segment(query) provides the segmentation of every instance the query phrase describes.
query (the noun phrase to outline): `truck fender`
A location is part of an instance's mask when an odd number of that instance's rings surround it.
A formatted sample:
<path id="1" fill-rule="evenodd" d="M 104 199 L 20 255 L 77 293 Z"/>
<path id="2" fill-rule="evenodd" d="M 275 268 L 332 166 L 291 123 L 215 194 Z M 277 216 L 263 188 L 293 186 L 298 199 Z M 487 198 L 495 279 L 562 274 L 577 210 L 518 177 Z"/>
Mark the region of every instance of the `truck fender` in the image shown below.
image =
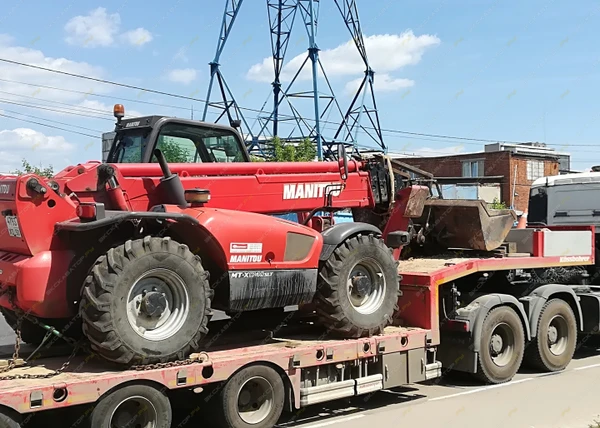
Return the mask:
<path id="1" fill-rule="evenodd" d="M 515 309 L 520 318 L 524 328 L 526 341 L 530 341 L 531 337 L 530 328 L 528 318 L 522 304 L 513 296 L 505 294 L 495 293 L 481 296 L 473 301 L 467 306 L 457 310 L 457 318 L 468 321 L 471 330 L 472 350 L 479 353 L 479 342 L 482 334 L 481 327 L 488 313 L 494 308 L 500 306 L 510 306 Z"/>
<path id="2" fill-rule="evenodd" d="M 578 297 L 570 286 L 561 284 L 547 284 L 537 288 L 527 295 L 519 299 L 523 304 L 529 316 L 529 323 L 532 339 L 537 336 L 538 319 L 544 306 L 547 301 L 556 296 L 567 302 L 571 307 L 578 322 L 578 329 L 583 332 L 583 315 Z"/>
<path id="3" fill-rule="evenodd" d="M 369 234 L 380 236 L 382 233 L 380 229 L 368 223 L 356 222 L 352 222 L 350 223 L 342 223 L 336 224 L 322 232 L 323 242 L 323 246 L 320 257 L 322 261 L 327 260 L 338 246 L 343 242 L 349 238 L 360 233 Z"/>

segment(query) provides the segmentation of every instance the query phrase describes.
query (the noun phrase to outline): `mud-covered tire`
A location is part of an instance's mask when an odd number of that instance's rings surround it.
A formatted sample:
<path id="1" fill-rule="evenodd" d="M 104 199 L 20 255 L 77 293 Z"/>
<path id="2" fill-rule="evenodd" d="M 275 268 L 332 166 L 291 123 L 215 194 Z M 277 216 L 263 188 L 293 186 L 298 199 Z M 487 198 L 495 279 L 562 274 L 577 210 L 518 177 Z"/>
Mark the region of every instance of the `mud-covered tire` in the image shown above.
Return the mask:
<path id="1" fill-rule="evenodd" d="M 577 322 L 572 309 L 568 303 L 561 299 L 552 299 L 546 302 L 539 316 L 536 337 L 529 345 L 525 354 L 525 362 L 531 368 L 546 372 L 554 372 L 563 370 L 570 362 L 574 354 L 577 344 Z M 550 345 L 549 340 L 553 339 L 553 345 Z M 549 331 L 552 327 L 555 331 Z"/>
<path id="2" fill-rule="evenodd" d="M 190 353 L 199 348 L 200 341 L 208 331 L 207 326 L 211 315 L 211 302 L 214 292 L 209 285 L 209 276 L 202 266 L 200 258 L 192 253 L 187 246 L 174 241 L 167 237 L 147 237 L 142 239 L 130 240 L 99 257 L 85 281 L 80 309 L 84 333 L 89 340 L 92 348 L 107 360 L 122 364 L 145 364 L 185 359 Z M 161 299 L 164 308 L 155 325 L 141 330 L 138 323 L 144 326 L 157 320 L 149 315 L 149 308 L 154 307 L 145 300 L 137 300 L 142 292 Z M 171 311 L 178 306 L 178 302 L 184 302 L 187 306 Z M 163 322 L 161 317 L 165 314 L 168 318 Z"/>
<path id="3" fill-rule="evenodd" d="M 366 235 L 360 234 L 343 242 L 321 266 L 314 303 L 317 316 L 320 324 L 328 329 L 330 333 L 350 338 L 357 338 L 381 333 L 385 327 L 392 323 L 394 313 L 398 310 L 398 299 L 401 294 L 399 287 L 398 261 L 394 260 L 392 252 L 379 237 L 372 234 Z M 355 291 L 360 287 L 349 287 L 351 274 L 364 269 L 371 281 L 377 276 L 379 285 L 371 286 L 372 296 L 378 296 L 371 301 L 366 297 L 369 292 L 362 294 Z M 356 303 L 361 297 L 366 300 L 361 310 Z M 373 287 L 377 287 L 379 291 L 375 292 Z"/>
<path id="4" fill-rule="evenodd" d="M 501 306 L 490 310 L 481 326 L 481 333 L 479 345 L 478 364 L 476 378 L 488 384 L 498 384 L 510 381 L 520 368 L 524 356 L 525 342 L 524 328 L 521 319 L 513 309 L 507 306 Z M 494 350 L 495 345 L 500 349 Z M 500 336 L 499 340 L 493 336 Z"/>

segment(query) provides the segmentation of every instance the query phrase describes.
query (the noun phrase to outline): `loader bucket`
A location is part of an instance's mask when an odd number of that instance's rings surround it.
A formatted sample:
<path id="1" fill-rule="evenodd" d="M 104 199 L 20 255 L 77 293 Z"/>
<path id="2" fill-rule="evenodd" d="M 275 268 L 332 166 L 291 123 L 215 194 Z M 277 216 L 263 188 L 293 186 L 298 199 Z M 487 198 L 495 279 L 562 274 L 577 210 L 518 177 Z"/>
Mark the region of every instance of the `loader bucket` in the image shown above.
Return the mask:
<path id="1" fill-rule="evenodd" d="M 424 225 L 427 221 L 431 229 L 429 234 L 438 244 L 448 248 L 458 248 L 489 251 L 496 249 L 502 244 L 516 221 L 517 217 L 513 210 L 507 209 L 501 210 L 489 209 L 485 201 L 481 200 L 457 200 L 431 199 L 426 201 L 422 216 L 416 222 Z"/>

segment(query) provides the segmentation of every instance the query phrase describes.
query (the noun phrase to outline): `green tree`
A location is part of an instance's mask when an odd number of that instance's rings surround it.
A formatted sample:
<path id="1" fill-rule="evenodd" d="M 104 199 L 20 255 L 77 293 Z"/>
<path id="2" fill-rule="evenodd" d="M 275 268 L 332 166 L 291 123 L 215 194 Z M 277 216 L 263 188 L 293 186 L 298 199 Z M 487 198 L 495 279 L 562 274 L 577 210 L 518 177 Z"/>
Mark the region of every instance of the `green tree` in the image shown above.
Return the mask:
<path id="1" fill-rule="evenodd" d="M 42 167 L 41 162 L 39 167 L 30 164 L 26 159 L 22 159 L 22 170 L 18 169 L 10 173 L 18 175 L 28 174 L 32 173 L 41 177 L 50 178 L 54 177 L 54 171 L 52 165 L 46 167 Z"/>
<path id="2" fill-rule="evenodd" d="M 296 145 L 282 142 L 279 137 L 274 137 L 271 142 L 273 154 L 272 162 L 305 162 L 314 161 L 316 156 L 316 149 L 310 139 L 306 138 Z"/>
<path id="3" fill-rule="evenodd" d="M 490 208 L 498 210 L 507 209 L 507 207 L 505 203 L 504 202 L 500 202 L 498 198 L 494 198 L 493 202 L 490 205 L 489 203 Z"/>
<path id="4" fill-rule="evenodd" d="M 159 147 L 168 163 L 187 163 L 190 156 L 190 151 L 173 141 L 163 139 L 160 143 L 160 147 Z"/>
<path id="5" fill-rule="evenodd" d="M 297 161 L 314 161 L 317 155 L 317 151 L 315 146 L 313 142 L 309 138 L 305 138 L 296 148 L 296 153 Z"/>

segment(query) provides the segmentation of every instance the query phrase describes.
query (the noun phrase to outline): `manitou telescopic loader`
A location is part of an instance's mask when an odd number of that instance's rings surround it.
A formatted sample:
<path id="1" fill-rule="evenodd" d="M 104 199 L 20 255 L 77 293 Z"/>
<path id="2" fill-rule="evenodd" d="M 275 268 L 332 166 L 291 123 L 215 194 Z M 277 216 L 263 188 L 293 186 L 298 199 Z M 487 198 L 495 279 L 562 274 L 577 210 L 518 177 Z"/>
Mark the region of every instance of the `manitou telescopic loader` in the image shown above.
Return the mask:
<path id="1" fill-rule="evenodd" d="M 348 160 L 343 144 L 338 151 L 339 161 L 293 163 L 251 162 L 236 129 L 194 121 L 154 116 L 122 121 L 122 106 L 116 106 L 117 134 L 107 163 L 91 162 L 68 167 L 48 181 L 32 174 L 0 179 L 0 209 L 5 221 L 0 233 L 1 305 L 8 318 L 18 316 L 52 325 L 75 337 L 81 329 L 95 351 L 108 360 L 121 363 L 170 361 L 185 358 L 191 351 L 201 349 L 213 308 L 232 313 L 298 305 L 300 310 L 315 311 L 320 324 L 343 338 L 376 335 L 392 322 L 400 293 L 397 265 L 403 247 L 413 242 L 421 246 L 454 246 L 490 251 L 502 243 L 516 217 L 512 211 L 488 211 L 483 202 L 431 200 L 429 187 L 413 183 L 399 163 L 384 157 Z M 359 222 L 332 224 L 332 212 L 350 207 Z M 22 337 L 35 343 L 42 336 L 28 320 L 21 324 Z M 266 214 L 299 212 L 302 224 L 289 222 Z M 82 328 L 72 319 L 81 317 Z"/>

